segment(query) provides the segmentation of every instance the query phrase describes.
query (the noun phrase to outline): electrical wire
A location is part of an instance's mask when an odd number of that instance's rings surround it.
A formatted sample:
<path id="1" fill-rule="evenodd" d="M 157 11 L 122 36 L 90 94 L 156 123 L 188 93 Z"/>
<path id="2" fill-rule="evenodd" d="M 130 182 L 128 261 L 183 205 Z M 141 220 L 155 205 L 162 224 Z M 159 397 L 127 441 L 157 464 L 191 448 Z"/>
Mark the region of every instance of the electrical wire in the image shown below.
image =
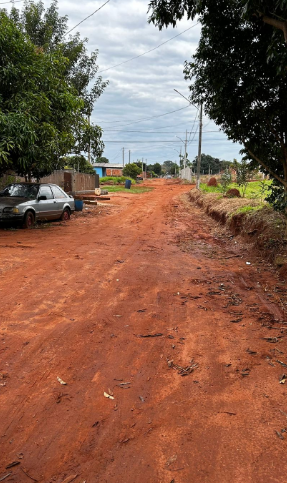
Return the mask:
<path id="1" fill-rule="evenodd" d="M 110 0 L 107 0 L 105 3 L 91 14 L 85 18 L 76 25 L 65 34 L 66 35 L 73 31 L 73 30 L 89 18 L 91 17 L 100 10 L 108 3 L 109 3 Z"/>
<path id="2" fill-rule="evenodd" d="M 109 129 L 105 129 L 104 132 L 111 132 L 130 133 L 135 133 L 154 134 L 159 134 L 159 132 L 157 131 L 153 131 L 133 130 L 123 130 Z M 167 132 L 160 132 L 160 134 L 185 134 L 185 132 L 166 131 Z M 216 130 L 214 131 L 203 131 L 203 133 L 208 133 L 221 132 L 217 130 Z M 197 133 L 199 131 L 197 130 L 195 131 L 187 131 L 188 135 L 189 134 Z"/>
<path id="3" fill-rule="evenodd" d="M 189 105 L 179 109 L 167 112 L 163 114 L 146 118 L 141 119 L 136 121 L 131 121 L 133 122 L 125 121 L 129 123 L 128 124 L 124 124 L 121 126 L 118 127 L 124 127 L 132 124 L 136 124 L 142 122 L 155 118 L 163 117 L 163 116 L 180 111 L 186 109 L 190 107 L 190 103 Z M 124 121 L 97 121 L 100 123 L 119 123 Z"/>
<path id="4" fill-rule="evenodd" d="M 10 4 L 19 3 L 23 1 L 24 0 L 10 0 L 12 1 L 4 2 L 0 2 L 0 5 L 7 4 L 12 3 Z"/>
<path id="5" fill-rule="evenodd" d="M 187 29 L 173 37 L 168 40 L 149 50 L 143 53 L 129 59 L 118 64 L 112 66 L 108 68 L 102 70 L 98 72 L 99 74 L 115 68 L 120 66 L 124 64 L 139 58 L 151 52 L 152 52 L 162 46 L 176 38 L 182 35 L 193 28 L 200 23 L 198 21 L 197 23 L 193 25 Z"/>

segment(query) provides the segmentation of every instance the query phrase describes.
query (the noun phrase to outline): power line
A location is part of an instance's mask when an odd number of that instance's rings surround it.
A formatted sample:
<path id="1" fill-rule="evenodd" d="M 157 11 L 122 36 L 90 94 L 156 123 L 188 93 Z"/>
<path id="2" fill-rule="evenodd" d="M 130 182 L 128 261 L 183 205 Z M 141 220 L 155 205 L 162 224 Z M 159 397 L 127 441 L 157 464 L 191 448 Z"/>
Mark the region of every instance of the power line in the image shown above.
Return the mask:
<path id="1" fill-rule="evenodd" d="M 12 1 L 5 2 L 1 2 L 0 5 L 5 4 L 7 4 L 12 3 L 10 4 L 19 3 L 23 1 L 24 0 L 14 0 L 16 1 L 10 0 Z"/>
<path id="2" fill-rule="evenodd" d="M 91 17 L 100 10 L 108 3 L 109 3 L 110 0 L 107 0 L 105 3 L 91 14 L 85 18 L 76 25 L 65 34 L 66 35 L 68 34 L 81 24 L 86 20 Z"/>
<path id="3" fill-rule="evenodd" d="M 160 133 L 157 131 L 153 131 L 133 130 L 121 130 L 105 129 L 104 132 L 111 132 L 130 133 L 135 133 L 154 134 L 158 134 Z M 160 134 L 185 134 L 185 132 L 166 131 L 167 132 L 161 132 Z M 212 133 L 219 132 L 221 131 L 215 130 L 213 131 L 204 131 L 204 133 Z M 195 131 L 188 131 L 188 134 L 192 134 L 195 133 L 195 134 L 199 131 L 197 130 Z"/>
<path id="4" fill-rule="evenodd" d="M 151 49 L 137 56 L 131 58 L 118 64 L 112 66 L 108 68 L 102 70 L 98 72 L 99 74 L 107 71 L 122 65 L 131 61 L 139 58 L 155 50 L 169 42 L 174 39 L 182 35 L 196 26 L 199 22 L 196 23 L 184 31 L 180 33 L 166 41 Z"/>
<path id="5" fill-rule="evenodd" d="M 189 105 L 179 109 L 167 112 L 163 114 L 155 116 L 152 116 L 148 118 L 144 118 L 136 121 L 131 121 L 133 122 L 125 121 L 129 123 L 128 124 L 124 124 L 121 126 L 118 127 L 124 127 L 129 125 L 138 123 L 142 122 L 155 118 L 163 117 L 164 116 L 173 113 L 186 109 L 190 107 L 190 103 Z M 100 123 L 119 123 L 124 121 L 97 121 Z"/>

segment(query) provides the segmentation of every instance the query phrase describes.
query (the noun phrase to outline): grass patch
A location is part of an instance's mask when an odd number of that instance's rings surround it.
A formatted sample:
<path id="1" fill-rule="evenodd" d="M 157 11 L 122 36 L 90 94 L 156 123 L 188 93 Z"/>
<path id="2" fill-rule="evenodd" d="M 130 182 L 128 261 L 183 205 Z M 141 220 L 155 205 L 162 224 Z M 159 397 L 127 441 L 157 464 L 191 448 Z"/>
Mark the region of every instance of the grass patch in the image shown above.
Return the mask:
<path id="1" fill-rule="evenodd" d="M 129 189 L 127 189 L 123 186 L 112 186 L 108 185 L 106 186 L 101 186 L 102 189 L 106 189 L 110 192 L 108 193 L 121 192 L 122 192 L 134 194 L 138 194 L 151 191 L 155 188 L 150 187 L 140 186 L 133 186 Z"/>
<path id="2" fill-rule="evenodd" d="M 263 200 L 269 194 L 270 188 L 272 181 L 266 179 L 265 184 L 266 189 L 263 193 L 262 188 L 262 182 L 258 181 L 250 182 L 247 185 L 245 194 L 245 198 L 250 199 L 254 199 Z M 216 186 L 218 187 L 207 186 L 207 184 L 201 183 L 199 189 L 205 193 L 222 193 L 222 189 L 221 185 Z M 238 183 L 232 183 L 229 187 L 230 189 L 235 188 L 239 190 L 242 197 L 243 195 L 243 189 L 236 184 Z"/>
<path id="3" fill-rule="evenodd" d="M 118 177 L 107 176 L 105 177 L 100 178 L 100 183 L 101 185 L 106 183 L 109 185 L 114 185 L 125 184 L 126 179 L 127 180 L 131 180 L 132 185 L 133 184 L 137 183 L 133 179 L 124 176 Z"/>
<path id="4" fill-rule="evenodd" d="M 249 206 L 249 205 L 238 208 L 232 215 L 237 214 L 246 214 L 254 212 L 260 210 L 264 207 L 263 203 L 262 205 L 254 206 Z"/>

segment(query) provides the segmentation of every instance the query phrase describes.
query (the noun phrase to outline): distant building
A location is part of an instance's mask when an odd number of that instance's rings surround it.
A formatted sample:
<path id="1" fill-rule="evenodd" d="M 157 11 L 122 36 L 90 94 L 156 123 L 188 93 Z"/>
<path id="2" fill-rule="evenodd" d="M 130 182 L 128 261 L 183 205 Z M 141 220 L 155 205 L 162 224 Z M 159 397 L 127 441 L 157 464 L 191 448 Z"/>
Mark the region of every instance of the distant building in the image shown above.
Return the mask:
<path id="1" fill-rule="evenodd" d="M 118 176 L 122 176 L 123 174 L 123 166 L 122 164 L 104 163 L 95 163 L 94 162 L 93 167 L 95 171 L 100 177 L 113 176 L 117 177 Z"/>

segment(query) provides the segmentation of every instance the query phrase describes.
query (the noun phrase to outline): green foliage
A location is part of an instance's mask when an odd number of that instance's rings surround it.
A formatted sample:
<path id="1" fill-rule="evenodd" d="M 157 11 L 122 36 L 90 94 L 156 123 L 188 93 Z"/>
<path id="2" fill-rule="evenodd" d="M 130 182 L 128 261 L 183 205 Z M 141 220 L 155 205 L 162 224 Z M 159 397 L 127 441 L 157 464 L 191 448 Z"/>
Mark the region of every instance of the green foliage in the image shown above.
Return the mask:
<path id="1" fill-rule="evenodd" d="M 60 161 L 58 168 L 59 170 L 59 168 L 63 169 L 68 167 L 76 170 L 82 173 L 88 174 L 95 175 L 95 170 L 83 155 L 74 155 L 72 156 L 66 156 L 61 158 Z"/>
<path id="2" fill-rule="evenodd" d="M 123 170 L 123 175 L 129 177 L 133 179 L 137 179 L 135 178 L 142 173 L 142 169 L 135 163 L 130 163 L 125 166 Z"/>
<path id="3" fill-rule="evenodd" d="M 252 172 L 250 168 L 250 166 L 246 161 L 244 158 L 241 163 L 238 163 L 235 159 L 233 166 L 236 171 L 236 182 L 242 189 L 242 196 L 245 197 L 245 194 L 248 183 L 252 176 Z"/>
<path id="4" fill-rule="evenodd" d="M 128 194 L 138 194 L 151 191 L 154 189 L 152 187 L 138 186 L 134 186 L 131 188 L 127 190 L 124 186 L 111 186 L 107 185 L 109 186 L 101 186 L 101 188 L 105 189 L 105 188 L 110 192 L 124 192 Z"/>
<path id="5" fill-rule="evenodd" d="M 186 14 L 188 18 L 194 18 L 197 14 L 202 27 L 199 46 L 191 62 L 185 63 L 185 78 L 191 80 L 191 101 L 197 104 L 203 101 L 205 113 L 234 141 L 241 143 L 243 147 L 242 154 L 256 166 L 260 166 L 280 183 L 287 187 L 287 78 L 286 73 L 287 57 L 286 40 L 287 42 L 286 23 L 287 0 L 220 0 L 216 2 L 212 0 L 153 0 L 148 4 L 151 12 L 150 20 L 160 28 L 169 25 L 174 25 Z"/>
<path id="6" fill-rule="evenodd" d="M 224 194 L 229 189 L 232 182 L 232 180 L 231 173 L 230 173 L 227 168 L 224 173 L 221 175 L 220 182 L 221 186 L 221 190 Z"/>
<path id="7" fill-rule="evenodd" d="M 59 158 L 73 147 L 74 141 L 74 120 L 79 117 L 84 102 L 78 97 L 73 87 L 69 85 L 64 75 L 67 59 L 59 52 L 47 54 L 36 48 L 24 35 L 7 16 L 4 12 L 0 10 L 0 157 L 0 172 L 4 172 L 10 168 L 20 175 L 34 176 L 38 178 L 50 173 L 59 162 Z"/>
<path id="8" fill-rule="evenodd" d="M 88 118 L 92 111 L 93 105 L 108 83 L 97 77 L 97 51 L 88 54 L 86 45 L 87 39 L 82 40 L 78 33 L 66 39 L 68 17 L 59 17 L 57 2 L 53 0 L 49 8 L 45 11 L 43 2 L 28 1 L 21 12 L 13 7 L 9 16 L 4 10 L 0 11 L 0 145 L 0 171 L 4 172 L 7 168 L 11 167 L 20 174 L 38 178 L 51 172 L 56 168 L 62 155 L 71 152 L 78 154 L 90 151 L 92 157 L 101 156 L 104 146 L 101 139 L 102 133 L 100 126 L 90 125 Z"/>
<path id="9" fill-rule="evenodd" d="M 100 178 L 100 183 L 103 184 L 107 183 L 116 185 L 119 184 L 125 184 L 125 182 L 127 179 L 131 180 L 132 184 L 135 184 L 135 180 L 125 176 L 117 177 L 105 176 L 107 177 L 104 177 Z"/>
<path id="10" fill-rule="evenodd" d="M 170 175 L 174 175 L 178 170 L 179 169 L 177 164 L 172 161 L 168 160 L 164 162 L 162 166 L 162 174 Z"/>
<path id="11" fill-rule="evenodd" d="M 95 163 L 109 163 L 109 159 L 103 156 L 101 156 L 95 159 Z"/>
<path id="12" fill-rule="evenodd" d="M 162 167 L 161 167 L 160 163 L 156 163 L 153 165 L 147 165 L 147 172 L 151 172 L 154 175 L 160 176 L 162 171 Z"/>
<path id="13" fill-rule="evenodd" d="M 280 184 L 275 180 L 273 180 L 273 182 L 271 186 L 271 191 L 267 197 L 266 198 L 266 199 L 273 207 L 276 211 L 281 211 L 286 213 L 287 209 L 287 193 L 283 186 Z"/>

